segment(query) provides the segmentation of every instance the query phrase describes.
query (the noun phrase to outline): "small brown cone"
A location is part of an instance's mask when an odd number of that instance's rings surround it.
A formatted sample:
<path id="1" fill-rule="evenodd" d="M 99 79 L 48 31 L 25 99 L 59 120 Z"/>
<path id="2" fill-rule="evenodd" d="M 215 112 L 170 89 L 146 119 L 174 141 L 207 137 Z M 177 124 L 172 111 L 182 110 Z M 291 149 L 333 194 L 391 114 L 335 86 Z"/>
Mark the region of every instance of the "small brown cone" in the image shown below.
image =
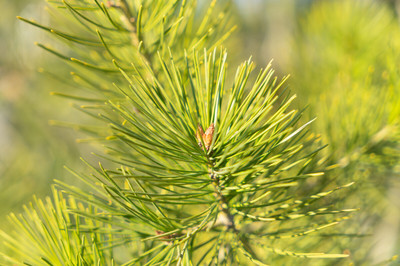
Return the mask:
<path id="1" fill-rule="evenodd" d="M 202 146 L 202 139 L 204 135 L 204 131 L 201 125 L 199 123 L 196 134 L 196 138 L 198 142 L 198 144 L 201 148 Z"/>
<path id="2" fill-rule="evenodd" d="M 203 140 L 206 147 L 207 152 L 208 151 L 212 143 L 214 131 L 214 124 L 212 123 L 203 135 Z"/>

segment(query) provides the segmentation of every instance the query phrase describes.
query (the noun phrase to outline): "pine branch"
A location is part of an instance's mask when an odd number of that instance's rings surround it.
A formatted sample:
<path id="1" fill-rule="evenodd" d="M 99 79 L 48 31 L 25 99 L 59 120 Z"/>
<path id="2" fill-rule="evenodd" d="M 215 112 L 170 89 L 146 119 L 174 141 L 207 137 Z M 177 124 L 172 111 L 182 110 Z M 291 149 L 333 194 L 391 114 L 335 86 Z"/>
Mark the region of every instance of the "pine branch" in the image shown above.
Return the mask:
<path id="1" fill-rule="evenodd" d="M 325 200 L 330 194 L 350 185 L 339 186 L 335 189 L 313 192 L 305 189 L 307 180 L 324 176 L 313 161 L 321 148 L 307 130 L 313 120 L 299 125 L 302 113 L 290 107 L 295 98 L 283 88 L 286 77 L 279 82 L 269 64 L 252 82 L 253 63 L 249 60 L 238 67 L 234 79 L 229 81 L 227 51 L 214 49 L 225 39 L 225 11 L 213 16 L 217 3 L 213 0 L 197 28 L 197 21 L 191 16 L 198 11 L 187 1 L 143 1 L 135 15 L 130 2 L 122 0 L 105 5 L 98 1 L 55 1 L 55 6 L 69 14 L 79 29 L 65 31 L 42 25 L 32 20 L 22 19 L 26 22 L 43 29 L 69 45 L 68 55 L 45 45 L 38 45 L 72 65 L 79 87 L 86 87 L 94 96 L 59 93 L 60 96 L 87 102 L 81 109 L 100 124 L 99 128 L 76 126 L 105 142 L 105 153 L 97 154 L 102 163 L 95 167 L 87 163 L 88 173 L 71 172 L 86 185 L 87 189 L 57 181 L 57 188 L 72 199 L 68 205 L 59 196 L 61 192 L 54 192 L 55 207 L 50 204 L 41 217 L 33 217 L 34 227 L 28 222 L 19 222 L 25 218 L 13 219 L 34 244 L 35 250 L 25 254 L 24 250 L 29 248 L 6 236 L 8 245 L 22 247 L 17 254 L 23 259 L 29 256 L 34 263 L 46 262 L 50 264 L 70 260 L 72 264 L 116 263 L 125 265 L 140 264 L 226 264 L 241 263 L 247 259 L 261 266 L 267 258 L 254 243 L 262 242 L 272 252 L 290 256 L 341 258 L 347 255 L 282 251 L 274 247 L 272 241 L 300 238 L 338 224 L 352 209 L 336 209 Z M 114 250 L 119 247 L 133 258 L 122 257 Z M 26 210 L 28 215 L 35 212 L 32 207 Z M 146 19 L 148 23 L 142 24 L 141 19 Z M 36 236 L 29 234 L 33 228 Z M 122 12 L 123 18 L 116 18 Z"/>

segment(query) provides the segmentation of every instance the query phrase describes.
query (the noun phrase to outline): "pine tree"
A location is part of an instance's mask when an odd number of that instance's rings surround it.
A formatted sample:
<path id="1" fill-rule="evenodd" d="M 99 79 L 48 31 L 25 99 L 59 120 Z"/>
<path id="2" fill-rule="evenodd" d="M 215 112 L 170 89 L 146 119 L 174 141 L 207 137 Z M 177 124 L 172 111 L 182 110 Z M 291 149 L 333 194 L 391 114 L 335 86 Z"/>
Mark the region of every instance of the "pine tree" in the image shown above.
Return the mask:
<path id="1" fill-rule="evenodd" d="M 290 107 L 295 98 L 284 86 L 286 78 L 279 80 L 269 65 L 254 75 L 255 67 L 249 59 L 235 69 L 228 67 L 228 55 L 222 45 L 234 28 L 229 19 L 229 3 L 212 1 L 200 6 L 194 1 L 125 1 L 72 0 L 68 1 L 49 1 L 54 26 L 47 26 L 27 18 L 18 18 L 46 31 L 65 46 L 36 44 L 67 62 L 71 69 L 72 79 L 62 79 L 71 86 L 70 91 L 54 93 L 84 104 L 74 106 L 92 118 L 95 125 L 74 125 L 91 136 L 89 140 L 104 144 L 104 152 L 96 155 L 101 162 L 96 166 L 83 160 L 87 165 L 87 172 L 79 173 L 70 170 L 85 186 L 56 181 L 52 198 L 36 199 L 19 215 L 10 214 L 10 221 L 16 226 L 13 232 L 1 232 L 5 247 L 0 255 L 6 263 L 37 265 L 171 265 L 235 265 L 274 263 L 276 258 L 345 258 L 341 250 L 322 250 L 318 247 L 330 232 L 330 228 L 347 219 L 355 209 L 337 209 L 330 199 L 332 193 L 353 184 L 345 182 L 327 190 L 315 190 L 313 183 L 324 178 L 324 169 L 315 158 L 323 147 L 319 137 L 306 130 L 312 121 L 300 124 L 301 112 Z M 319 236 L 321 229 L 328 233 Z"/>

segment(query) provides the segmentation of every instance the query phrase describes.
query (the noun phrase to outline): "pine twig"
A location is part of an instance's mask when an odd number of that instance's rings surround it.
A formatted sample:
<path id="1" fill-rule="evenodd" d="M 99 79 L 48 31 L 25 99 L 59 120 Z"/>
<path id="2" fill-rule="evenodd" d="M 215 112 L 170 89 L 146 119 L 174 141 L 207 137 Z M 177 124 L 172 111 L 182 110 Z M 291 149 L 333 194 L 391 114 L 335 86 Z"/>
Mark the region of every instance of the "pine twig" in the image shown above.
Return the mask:
<path id="1" fill-rule="evenodd" d="M 109 1 L 108 6 L 118 8 L 122 11 L 127 22 L 127 25 L 131 33 L 131 35 L 130 33 L 132 45 L 138 48 L 139 52 L 143 57 L 148 65 L 152 68 L 152 60 L 150 53 L 146 50 L 143 38 L 139 38 L 137 32 L 136 19 L 132 12 L 128 3 L 126 0 L 119 0 L 117 5 L 116 3 L 110 2 Z M 141 49 L 143 52 L 142 54 L 140 51 Z"/>

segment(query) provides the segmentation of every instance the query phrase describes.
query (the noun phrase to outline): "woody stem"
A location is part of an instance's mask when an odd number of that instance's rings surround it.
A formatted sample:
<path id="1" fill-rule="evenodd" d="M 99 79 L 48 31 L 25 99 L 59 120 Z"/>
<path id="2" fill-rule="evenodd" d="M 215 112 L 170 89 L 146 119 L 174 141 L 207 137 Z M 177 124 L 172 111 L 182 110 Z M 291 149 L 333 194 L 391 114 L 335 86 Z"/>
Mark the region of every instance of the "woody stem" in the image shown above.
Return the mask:
<path id="1" fill-rule="evenodd" d="M 139 48 L 139 44 L 141 43 L 141 48 L 140 50 L 144 51 L 141 54 L 144 59 L 148 65 L 152 68 L 152 64 L 151 57 L 150 53 L 147 50 L 144 45 L 143 38 L 139 38 L 137 31 L 136 20 L 136 19 L 132 13 L 129 5 L 127 1 L 125 0 L 119 0 L 117 6 L 116 4 L 110 5 L 113 7 L 119 8 L 122 12 L 127 22 L 127 25 L 129 28 L 131 39 L 132 45 Z"/>
<path id="2" fill-rule="evenodd" d="M 230 212 L 228 202 L 226 198 L 223 194 L 222 192 L 222 188 L 220 185 L 220 180 L 218 175 L 214 170 L 210 161 L 209 159 L 209 175 L 212 181 L 212 184 L 214 188 L 214 195 L 218 201 L 218 206 L 220 213 L 219 219 L 218 219 L 221 224 L 225 225 L 227 229 L 232 229 L 236 232 L 236 228 L 233 215 Z"/>

